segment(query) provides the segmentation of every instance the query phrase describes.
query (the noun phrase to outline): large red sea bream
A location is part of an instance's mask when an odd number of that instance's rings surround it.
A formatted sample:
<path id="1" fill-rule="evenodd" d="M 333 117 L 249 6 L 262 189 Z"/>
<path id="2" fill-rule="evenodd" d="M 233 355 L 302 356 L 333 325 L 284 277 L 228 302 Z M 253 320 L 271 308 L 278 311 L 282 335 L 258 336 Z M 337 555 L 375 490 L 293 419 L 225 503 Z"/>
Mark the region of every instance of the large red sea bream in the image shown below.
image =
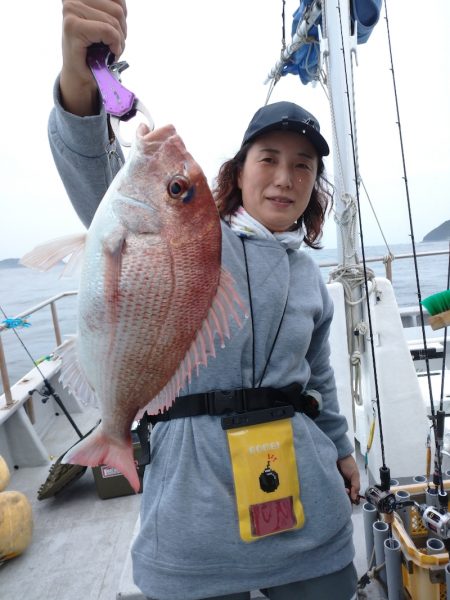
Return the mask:
<path id="1" fill-rule="evenodd" d="M 111 184 L 97 211 L 86 236 L 78 304 L 78 334 L 60 347 L 57 352 L 62 358 L 61 381 L 84 403 L 98 403 L 101 413 L 101 425 L 66 455 L 63 461 L 88 466 L 103 464 L 115 467 L 125 475 L 135 490 L 140 488 L 133 456 L 130 431 L 134 419 L 147 408 L 153 414 L 168 407 L 196 367 L 207 362 L 207 357 L 214 354 L 214 335 L 222 339 L 228 331 L 228 317 L 234 312 L 233 303 L 239 301 L 233 290 L 231 278 L 221 269 L 221 230 L 219 216 L 203 172 L 187 151 L 181 139 L 170 125 L 152 132 L 142 123 L 138 129 L 134 145 L 124 166 Z M 64 244 L 57 240 L 37 248 L 22 259 L 23 264 L 37 268 L 48 268 L 67 254 L 71 241 L 66 238 Z"/>

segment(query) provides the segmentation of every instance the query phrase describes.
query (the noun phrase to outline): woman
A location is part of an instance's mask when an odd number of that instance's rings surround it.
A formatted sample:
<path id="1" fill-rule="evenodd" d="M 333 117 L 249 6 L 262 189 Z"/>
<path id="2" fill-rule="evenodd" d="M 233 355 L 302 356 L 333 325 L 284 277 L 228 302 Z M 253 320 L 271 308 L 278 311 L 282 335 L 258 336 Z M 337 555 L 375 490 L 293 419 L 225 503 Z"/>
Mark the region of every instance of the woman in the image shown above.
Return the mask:
<path id="1" fill-rule="evenodd" d="M 359 489 L 359 475 L 346 432 L 346 420 L 339 412 L 328 342 L 333 307 L 317 266 L 299 247 L 303 243 L 317 248 L 329 199 L 322 159 L 329 151 L 316 119 L 301 107 L 283 101 L 261 108 L 251 121 L 238 154 L 219 171 L 215 194 L 222 221 L 222 263 L 235 279 L 238 293 L 250 306 L 250 318 L 200 374 L 183 389 L 183 399 L 162 423 L 157 421 L 151 435 L 152 459 L 146 470 L 141 510 L 141 527 L 132 551 L 135 582 L 147 597 L 158 600 L 196 600 L 205 598 L 247 600 L 257 587 L 273 600 L 316 599 L 350 600 L 356 589 L 352 539 L 351 508 L 341 473 L 348 481 L 351 498 L 356 499 Z M 95 84 L 85 62 L 87 46 L 102 41 L 119 57 L 125 41 L 125 3 L 120 1 L 74 0 L 64 3 L 63 42 L 63 67 L 55 88 L 55 106 L 49 120 L 50 141 L 57 167 L 80 219 L 88 226 L 98 205 L 120 164 L 121 150 L 110 144 L 106 116 L 98 101 Z M 253 479 L 255 464 L 259 478 Z"/>

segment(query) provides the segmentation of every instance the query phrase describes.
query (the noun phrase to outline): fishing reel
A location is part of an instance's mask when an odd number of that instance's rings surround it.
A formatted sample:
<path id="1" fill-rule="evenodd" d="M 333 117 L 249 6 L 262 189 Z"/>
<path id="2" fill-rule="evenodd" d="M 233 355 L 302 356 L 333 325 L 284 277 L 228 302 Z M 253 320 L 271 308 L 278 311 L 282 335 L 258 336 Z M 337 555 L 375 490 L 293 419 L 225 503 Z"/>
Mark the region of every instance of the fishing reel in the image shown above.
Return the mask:
<path id="1" fill-rule="evenodd" d="M 41 388 L 35 388 L 31 390 L 27 391 L 31 399 L 34 393 L 38 393 L 40 396 L 41 402 L 44 404 L 53 396 L 54 390 L 50 387 L 48 385 L 45 379 Z"/>
<path id="2" fill-rule="evenodd" d="M 444 540 L 450 540 L 450 513 L 447 512 L 443 513 L 434 507 L 423 504 L 418 506 L 418 509 L 424 525 L 427 529 L 435 534 L 440 538 Z"/>
<path id="3" fill-rule="evenodd" d="M 396 500 L 394 493 L 389 490 L 384 491 L 379 488 L 375 486 L 371 486 L 366 489 L 365 493 L 365 497 L 367 501 L 376 508 L 379 513 L 390 514 L 394 512 L 399 506 L 400 502 Z"/>

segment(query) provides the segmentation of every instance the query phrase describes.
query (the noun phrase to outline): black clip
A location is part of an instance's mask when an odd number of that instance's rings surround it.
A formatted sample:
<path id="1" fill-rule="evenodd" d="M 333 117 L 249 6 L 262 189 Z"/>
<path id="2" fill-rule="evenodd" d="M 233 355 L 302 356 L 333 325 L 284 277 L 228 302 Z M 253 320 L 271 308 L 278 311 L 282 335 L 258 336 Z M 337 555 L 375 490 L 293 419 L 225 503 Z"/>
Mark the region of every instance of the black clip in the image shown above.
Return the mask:
<path id="1" fill-rule="evenodd" d="M 149 425 L 150 419 L 146 411 L 139 421 L 135 431 L 138 437 L 141 449 L 138 462 L 139 466 L 144 466 L 150 463 L 151 459 L 150 436 Z"/>
<path id="2" fill-rule="evenodd" d="M 222 417 L 221 421 L 222 429 L 224 430 L 259 424 L 293 417 L 295 412 L 293 405 L 286 405 L 284 406 L 274 407 L 265 409 L 252 411 L 228 416 Z"/>

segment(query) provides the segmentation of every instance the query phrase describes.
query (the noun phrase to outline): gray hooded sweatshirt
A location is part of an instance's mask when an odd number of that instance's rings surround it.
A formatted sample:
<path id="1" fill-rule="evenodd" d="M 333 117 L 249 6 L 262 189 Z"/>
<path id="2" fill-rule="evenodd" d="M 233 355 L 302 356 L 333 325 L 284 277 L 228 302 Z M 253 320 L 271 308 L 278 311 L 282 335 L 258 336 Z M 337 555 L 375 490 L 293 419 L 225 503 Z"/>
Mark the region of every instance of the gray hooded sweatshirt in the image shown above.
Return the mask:
<path id="1" fill-rule="evenodd" d="M 191 600 L 276 586 L 329 574 L 343 568 L 353 560 L 351 506 L 335 461 L 352 453 L 353 448 L 346 434 L 347 424 L 339 409 L 333 372 L 330 364 L 328 339 L 333 307 L 319 270 L 308 254 L 301 250 L 287 250 L 276 240 L 246 239 L 246 248 L 253 310 L 256 380 L 262 374 L 281 319 L 282 323 L 262 385 L 278 388 L 297 382 L 305 389 L 317 389 L 322 395 L 323 407 L 320 417 L 314 421 L 297 412 L 292 421 L 301 500 L 305 515 L 304 527 L 247 542 L 240 539 L 232 471 L 226 433 L 222 428 L 220 417 L 206 415 L 157 423 L 151 434 L 151 464 L 146 468 L 141 507 L 141 527 L 132 549 L 134 581 L 145 595 L 160 600 Z M 73 205 L 84 224 L 88 227 L 96 209 L 121 162 L 109 143 L 105 114 L 80 118 L 65 112 L 61 107 L 57 82 L 55 89 L 55 106 L 49 119 L 49 139 L 55 162 Z M 247 319 L 240 330 L 232 321 L 232 338 L 185 388 L 182 395 L 209 391 L 252 387 L 252 336 L 251 319 Z M 242 241 L 226 224 L 222 224 L 222 264 L 234 277 L 239 295 L 248 304 L 249 296 Z"/>

